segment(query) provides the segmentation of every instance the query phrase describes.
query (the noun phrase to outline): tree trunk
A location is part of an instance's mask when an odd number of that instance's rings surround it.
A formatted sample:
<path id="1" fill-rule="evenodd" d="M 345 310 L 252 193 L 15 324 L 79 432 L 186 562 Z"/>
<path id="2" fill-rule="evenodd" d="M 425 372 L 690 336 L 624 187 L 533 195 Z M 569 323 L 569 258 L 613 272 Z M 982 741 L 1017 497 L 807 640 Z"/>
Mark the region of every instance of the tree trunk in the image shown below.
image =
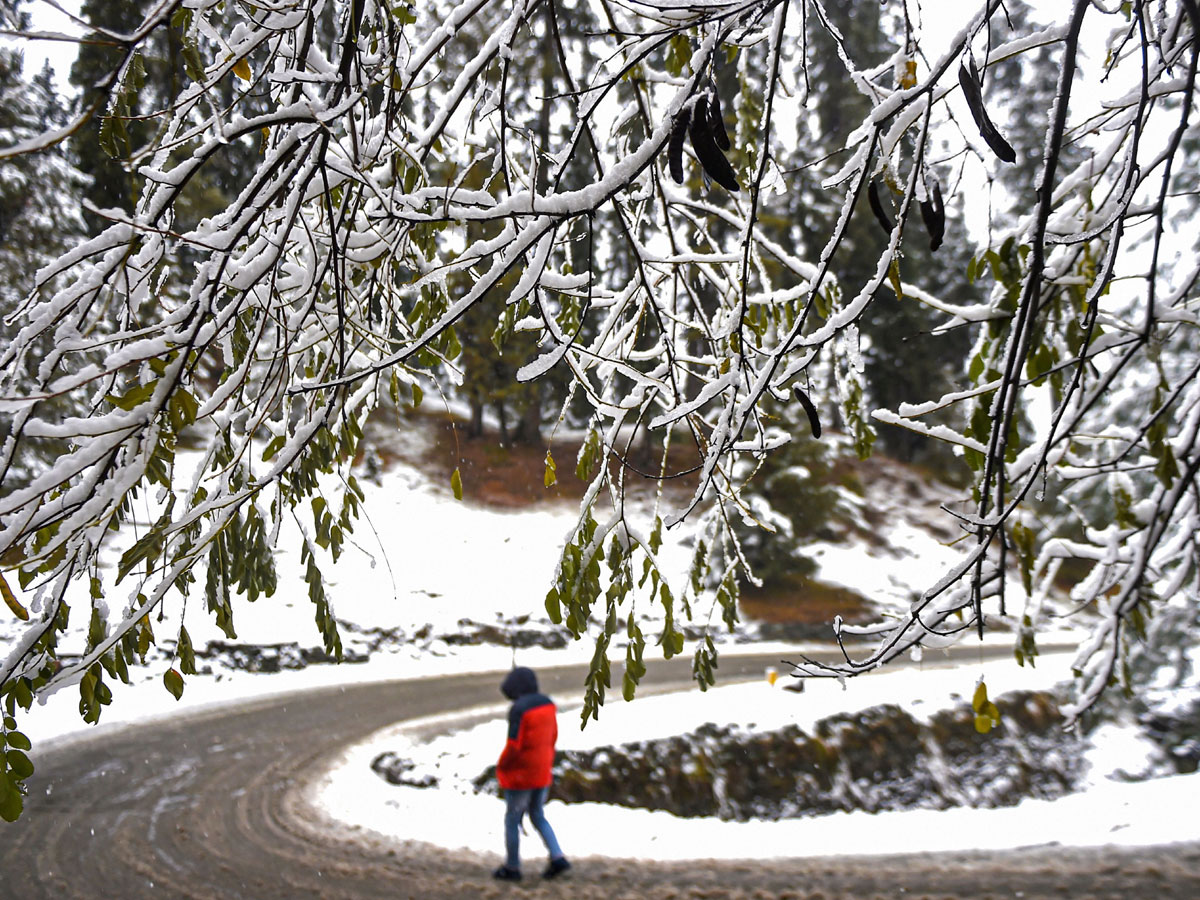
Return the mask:
<path id="1" fill-rule="evenodd" d="M 501 446 L 508 446 L 509 442 L 506 404 L 502 401 L 497 401 L 496 407 L 499 423 L 499 442 Z"/>
<path id="2" fill-rule="evenodd" d="M 483 433 L 483 422 L 484 404 L 482 400 L 476 397 L 472 397 L 469 402 L 470 405 L 471 415 L 467 433 L 469 438 L 475 439 L 481 437 Z"/>

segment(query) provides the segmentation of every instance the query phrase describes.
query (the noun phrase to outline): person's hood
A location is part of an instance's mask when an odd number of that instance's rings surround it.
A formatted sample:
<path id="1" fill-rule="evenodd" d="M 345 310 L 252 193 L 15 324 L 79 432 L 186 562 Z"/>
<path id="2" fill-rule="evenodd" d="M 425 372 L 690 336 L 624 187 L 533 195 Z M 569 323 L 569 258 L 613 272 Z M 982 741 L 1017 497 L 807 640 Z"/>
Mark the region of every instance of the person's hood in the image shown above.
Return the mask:
<path id="1" fill-rule="evenodd" d="M 505 697 L 511 700 L 530 694 L 538 693 L 538 684 L 536 675 L 532 669 L 525 667 L 514 667 L 504 679 L 501 686 L 501 691 Z"/>

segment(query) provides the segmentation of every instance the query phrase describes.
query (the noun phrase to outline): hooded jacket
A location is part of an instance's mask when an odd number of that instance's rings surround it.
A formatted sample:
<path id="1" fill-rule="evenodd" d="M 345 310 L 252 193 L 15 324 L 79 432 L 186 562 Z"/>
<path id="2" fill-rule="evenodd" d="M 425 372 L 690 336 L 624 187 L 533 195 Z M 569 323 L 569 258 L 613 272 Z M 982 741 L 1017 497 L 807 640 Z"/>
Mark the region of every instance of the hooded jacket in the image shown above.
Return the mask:
<path id="1" fill-rule="evenodd" d="M 513 702 L 509 712 L 507 741 L 497 764 L 497 778 L 501 789 L 526 790 L 546 787 L 551 784 L 557 734 L 556 709 L 550 698 L 539 692 L 535 673 L 527 667 L 517 667 L 507 674 L 501 686 L 501 692 Z"/>

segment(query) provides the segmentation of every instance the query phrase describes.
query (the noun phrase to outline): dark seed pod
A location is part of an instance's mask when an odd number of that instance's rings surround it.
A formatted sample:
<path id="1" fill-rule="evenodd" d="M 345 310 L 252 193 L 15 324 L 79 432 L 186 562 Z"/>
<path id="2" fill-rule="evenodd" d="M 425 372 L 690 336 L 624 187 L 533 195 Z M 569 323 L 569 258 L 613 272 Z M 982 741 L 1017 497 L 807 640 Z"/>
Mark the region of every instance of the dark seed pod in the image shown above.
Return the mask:
<path id="1" fill-rule="evenodd" d="M 714 88 L 709 95 L 709 101 L 707 105 L 707 111 L 715 142 L 722 151 L 729 151 L 731 147 L 731 142 L 724 122 L 720 98 Z"/>
<path id="2" fill-rule="evenodd" d="M 935 180 L 931 180 L 927 187 L 927 199 L 920 202 L 920 211 L 924 225 L 930 238 L 930 251 L 936 251 L 941 245 L 944 237 L 945 221 L 944 206 L 939 183 Z"/>
<path id="3" fill-rule="evenodd" d="M 693 114 L 689 132 L 693 149 L 705 171 L 711 179 L 732 192 L 738 192 L 739 188 L 734 171 L 717 144 L 705 110 L 698 110 Z"/>
<path id="4" fill-rule="evenodd" d="M 877 183 L 872 181 L 868 188 L 868 198 L 871 210 L 880 226 L 886 235 L 890 236 L 894 226 L 884 208 L 879 192 Z"/>
<path id="5" fill-rule="evenodd" d="M 969 68 L 960 64 L 959 80 L 972 115 L 981 135 L 992 150 L 1003 162 L 1013 163 L 1016 158 L 1015 152 L 991 121 L 983 105 L 982 96 L 982 88 L 978 72 L 973 60 L 968 59 Z"/>
<path id="6" fill-rule="evenodd" d="M 793 391 L 798 401 L 806 412 L 814 438 L 820 438 L 822 433 L 821 426 L 816 408 L 810 399 L 798 385 L 793 385 Z"/>
<path id="7" fill-rule="evenodd" d="M 676 117 L 673 124 L 667 150 L 669 171 L 672 178 L 677 184 L 682 184 L 684 180 L 683 169 L 683 147 L 691 117 L 690 108 L 685 108 Z"/>

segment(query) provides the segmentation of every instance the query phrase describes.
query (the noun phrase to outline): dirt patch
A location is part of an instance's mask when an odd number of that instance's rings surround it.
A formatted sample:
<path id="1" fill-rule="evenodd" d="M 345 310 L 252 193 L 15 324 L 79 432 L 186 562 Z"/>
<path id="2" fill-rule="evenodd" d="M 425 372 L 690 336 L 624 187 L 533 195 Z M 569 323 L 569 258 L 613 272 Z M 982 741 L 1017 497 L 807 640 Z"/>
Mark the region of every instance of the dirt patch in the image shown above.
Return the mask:
<path id="1" fill-rule="evenodd" d="M 551 441 L 501 444 L 498 433 L 489 430 L 479 437 L 468 437 L 467 422 L 445 411 L 408 411 L 398 414 L 380 411 L 374 419 L 381 428 L 419 429 L 426 435 L 419 448 L 399 452 L 381 433 L 372 450 L 383 469 L 399 461 L 415 466 L 434 483 L 450 491 L 453 472 L 458 468 L 465 502 L 501 509 L 517 509 L 549 503 L 564 502 L 578 503 L 589 484 L 575 472 L 582 442 L 576 434 L 557 433 Z M 651 495 L 657 486 L 650 474 L 658 471 L 661 462 L 650 448 L 634 447 L 626 461 L 624 476 L 629 496 Z M 677 441 L 668 458 L 668 472 L 679 477 L 669 478 L 666 490 L 689 495 L 696 487 L 696 474 L 690 471 L 699 463 L 696 451 Z M 547 487 L 547 451 L 554 461 L 555 482 Z"/>
<path id="2" fill-rule="evenodd" d="M 809 578 L 802 578 L 767 589 L 760 589 L 749 586 L 742 587 L 739 604 L 741 614 L 745 618 L 773 625 L 795 625 L 820 626 L 826 629 L 835 616 L 840 616 L 848 624 L 863 624 L 873 620 L 876 614 L 871 603 L 860 594 L 847 588 L 831 585 Z"/>

